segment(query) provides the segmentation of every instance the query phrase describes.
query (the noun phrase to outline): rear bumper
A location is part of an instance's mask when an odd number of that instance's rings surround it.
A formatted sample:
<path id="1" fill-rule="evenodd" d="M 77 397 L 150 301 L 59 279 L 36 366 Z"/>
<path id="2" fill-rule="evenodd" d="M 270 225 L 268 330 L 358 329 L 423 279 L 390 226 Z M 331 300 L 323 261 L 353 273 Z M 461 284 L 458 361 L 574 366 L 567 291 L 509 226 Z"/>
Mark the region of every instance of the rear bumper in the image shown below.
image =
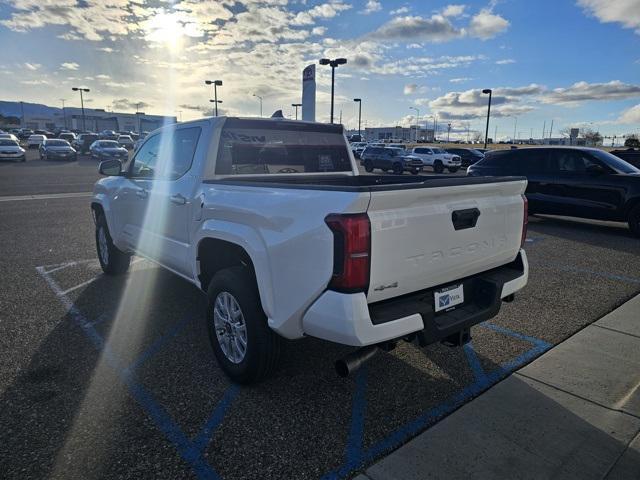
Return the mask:
<path id="1" fill-rule="evenodd" d="M 500 310 L 502 299 L 523 288 L 528 281 L 528 261 L 525 253 L 522 249 L 514 262 L 495 269 L 462 279 L 453 284 L 464 284 L 465 303 L 458 308 L 435 314 L 433 302 L 433 292 L 445 285 L 432 288 L 369 305 L 364 293 L 345 294 L 327 290 L 307 311 L 303 318 L 303 331 L 308 335 L 342 344 L 354 346 L 365 346 L 400 338 L 422 330 L 428 343 L 434 343 L 465 329 L 494 317 Z"/>

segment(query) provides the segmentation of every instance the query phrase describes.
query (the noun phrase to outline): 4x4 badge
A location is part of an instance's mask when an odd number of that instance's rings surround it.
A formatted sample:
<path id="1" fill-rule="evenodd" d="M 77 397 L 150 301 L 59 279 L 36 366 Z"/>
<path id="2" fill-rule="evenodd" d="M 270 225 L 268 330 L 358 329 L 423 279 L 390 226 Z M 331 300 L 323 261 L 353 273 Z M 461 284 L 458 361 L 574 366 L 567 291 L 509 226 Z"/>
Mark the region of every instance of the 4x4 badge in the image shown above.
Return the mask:
<path id="1" fill-rule="evenodd" d="M 398 286 L 398 282 L 394 282 L 394 283 L 387 285 L 382 285 L 374 288 L 374 291 L 382 291 L 386 289 L 393 288 L 397 288 Z"/>

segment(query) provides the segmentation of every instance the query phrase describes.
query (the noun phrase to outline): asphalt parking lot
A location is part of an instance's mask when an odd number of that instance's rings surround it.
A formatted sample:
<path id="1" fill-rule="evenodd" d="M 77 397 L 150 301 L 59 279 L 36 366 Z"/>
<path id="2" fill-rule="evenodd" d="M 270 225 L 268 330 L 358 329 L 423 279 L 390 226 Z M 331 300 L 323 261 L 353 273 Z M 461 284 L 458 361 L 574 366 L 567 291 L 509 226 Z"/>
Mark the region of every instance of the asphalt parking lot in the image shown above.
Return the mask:
<path id="1" fill-rule="evenodd" d="M 529 285 L 490 322 L 474 328 L 472 343 L 460 349 L 436 345 L 423 348 L 404 343 L 391 353 L 380 353 L 353 378 L 343 379 L 334 374 L 333 361 L 348 351 L 343 347 L 310 338 L 285 345 L 282 365 L 273 379 L 249 388 L 231 385 L 218 368 L 209 348 L 204 321 L 204 297 L 193 286 L 141 259 L 126 277 L 103 277 L 96 259 L 88 197 L 50 197 L 56 193 L 88 192 L 97 177 L 95 161 L 47 163 L 32 159 L 22 164 L 0 164 L 0 273 L 2 278 L 0 356 L 0 469 L 3 478 L 158 478 L 283 479 L 348 478 L 430 426 L 513 371 L 640 292 L 640 243 L 623 225 L 545 217 L 531 218 L 526 248 L 531 268 Z"/>

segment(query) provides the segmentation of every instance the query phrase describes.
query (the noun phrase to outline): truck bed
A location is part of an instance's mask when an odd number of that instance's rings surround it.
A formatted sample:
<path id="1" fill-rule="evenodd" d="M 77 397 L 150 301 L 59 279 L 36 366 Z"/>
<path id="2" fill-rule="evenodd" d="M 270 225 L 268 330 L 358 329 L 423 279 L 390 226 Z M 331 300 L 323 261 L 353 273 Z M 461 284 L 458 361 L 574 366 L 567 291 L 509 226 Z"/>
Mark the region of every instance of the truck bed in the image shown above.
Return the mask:
<path id="1" fill-rule="evenodd" d="M 266 186 L 278 188 L 316 190 L 356 192 L 364 192 L 428 188 L 449 187 L 469 185 L 477 185 L 491 183 L 500 183 L 525 180 L 524 177 L 496 177 L 424 176 L 389 175 L 359 175 L 355 176 L 343 175 L 293 175 L 289 174 L 285 176 L 278 175 L 241 177 L 239 178 L 229 177 L 221 179 L 203 181 L 207 184 L 218 184 L 248 186 Z"/>

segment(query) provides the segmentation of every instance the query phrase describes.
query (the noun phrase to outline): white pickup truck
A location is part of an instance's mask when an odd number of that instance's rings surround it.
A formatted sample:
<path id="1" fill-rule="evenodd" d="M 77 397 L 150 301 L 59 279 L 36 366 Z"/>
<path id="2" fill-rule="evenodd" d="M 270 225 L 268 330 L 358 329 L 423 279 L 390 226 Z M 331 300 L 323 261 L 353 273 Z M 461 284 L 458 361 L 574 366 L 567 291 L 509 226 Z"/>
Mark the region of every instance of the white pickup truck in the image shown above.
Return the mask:
<path id="1" fill-rule="evenodd" d="M 412 155 L 420 158 L 423 162 L 424 166 L 428 166 L 433 168 L 434 172 L 438 173 L 442 173 L 445 168 L 451 173 L 457 172 L 461 167 L 461 157 L 457 155 L 448 153 L 444 149 L 436 147 L 416 147 L 411 150 Z"/>
<path id="2" fill-rule="evenodd" d="M 526 180 L 518 177 L 440 177 L 360 175 L 341 126 L 276 119 L 245 119 L 218 117 L 168 126 L 151 133 L 125 165 L 114 159 L 101 162 L 99 172 L 107 176 L 96 183 L 91 207 L 95 219 L 97 252 L 101 266 L 106 274 L 124 274 L 134 253 L 148 258 L 192 283 L 208 294 L 207 323 L 213 350 L 222 369 L 236 382 L 251 383 L 271 374 L 277 362 L 281 338 L 294 339 L 310 336 L 359 348 L 335 363 L 339 374 L 346 375 L 381 348 L 390 349 L 401 339 L 427 344 L 439 341 L 458 346 L 469 340 L 471 326 L 497 315 L 503 300 L 509 301 L 528 281 L 528 263 L 523 247 L 527 221 Z"/>

